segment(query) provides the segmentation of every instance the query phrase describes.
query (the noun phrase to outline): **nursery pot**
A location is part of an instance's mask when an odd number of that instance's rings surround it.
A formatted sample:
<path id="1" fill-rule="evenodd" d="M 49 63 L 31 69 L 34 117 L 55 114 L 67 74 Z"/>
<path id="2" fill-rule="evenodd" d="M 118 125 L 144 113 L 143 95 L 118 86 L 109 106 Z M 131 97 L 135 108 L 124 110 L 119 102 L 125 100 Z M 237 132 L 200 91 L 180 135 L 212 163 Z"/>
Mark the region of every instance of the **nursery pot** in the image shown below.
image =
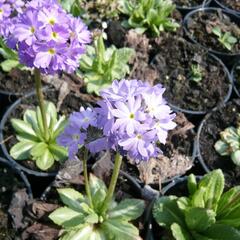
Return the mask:
<path id="1" fill-rule="evenodd" d="M 1 121 L 0 126 L 0 136 L 1 148 L 5 157 L 9 161 L 15 166 L 21 170 L 28 174 L 33 175 L 40 177 L 47 177 L 54 176 L 58 173 L 56 172 L 43 172 L 35 170 L 33 170 L 23 165 L 22 164 L 20 160 L 18 161 L 14 160 L 10 155 L 6 145 L 6 140 L 3 132 L 7 123 L 10 121 L 10 117 L 13 112 L 16 111 L 17 107 L 22 103 L 22 101 L 27 99 L 35 95 L 35 92 L 33 92 L 26 94 L 24 97 L 19 99 L 12 104 L 5 113 Z"/>
<path id="2" fill-rule="evenodd" d="M 238 61 L 233 67 L 231 73 L 231 74 L 233 81 L 233 87 L 235 92 L 240 99 L 240 91 L 239 87 L 240 83 L 237 83 L 237 79 L 235 77 L 236 68 L 239 67 L 240 69 L 240 61 Z M 239 73 L 240 75 L 240 71 L 239 69 Z"/>
<path id="3" fill-rule="evenodd" d="M 236 123 L 238 120 L 238 114 L 240 111 L 240 99 L 235 99 L 230 102 L 219 107 L 214 110 L 210 113 L 206 115 L 199 126 L 195 143 L 196 145 L 197 157 L 199 161 L 203 168 L 207 173 L 215 169 L 221 168 L 225 176 L 226 184 L 227 188 L 237 185 L 239 185 L 240 179 L 238 175 L 239 167 L 234 164 L 229 156 L 220 156 L 214 148 L 214 144 L 220 139 L 220 132 L 224 131 L 226 128 L 231 126 L 236 127 Z"/>
<path id="4" fill-rule="evenodd" d="M 236 53 L 226 53 L 216 50 L 210 49 L 209 47 L 205 46 L 192 36 L 189 30 L 189 26 L 191 23 L 191 17 L 201 12 L 212 13 L 217 13 L 220 11 L 225 15 L 226 15 L 230 18 L 232 22 L 236 23 L 240 28 L 239 22 L 240 24 L 240 17 L 234 14 L 222 9 L 216 8 L 211 8 L 203 8 L 197 9 L 191 12 L 186 15 L 183 22 L 183 26 L 185 33 L 190 40 L 194 43 L 209 51 L 211 53 L 215 55 L 221 59 L 227 66 L 231 66 L 233 64 L 239 59 L 240 59 L 240 51 Z"/>
<path id="5" fill-rule="evenodd" d="M 220 2 L 222 0 L 218 1 L 220 0 L 216 0 L 212 1 L 214 2 L 216 6 L 225 10 L 231 13 L 238 15 L 240 15 L 240 11 L 238 11 L 227 6 Z"/>
<path id="6" fill-rule="evenodd" d="M 6 139 L 6 136 L 4 136 L 4 131 L 9 124 L 10 117 L 13 117 L 13 113 L 18 112 L 23 110 L 21 108 L 19 111 L 20 104 L 27 105 L 31 102 L 35 107 L 37 103 L 37 100 L 35 95 L 35 91 L 27 94 L 22 98 L 21 98 L 11 105 L 4 115 L 1 121 L 0 126 L 0 136 L 1 148 L 6 159 L 7 159 L 23 171 L 31 175 L 34 175 L 38 177 L 47 177 L 56 176 L 58 169 L 59 168 L 55 168 L 46 172 L 40 171 L 34 167 L 30 169 L 28 166 L 24 165 L 22 160 L 17 161 L 12 158 L 9 153 L 9 149 L 6 144 L 11 139 Z M 71 112 L 80 110 L 81 103 L 84 107 L 92 105 L 84 99 L 71 93 L 69 93 L 63 101 L 61 105 L 61 114 L 68 116 Z M 52 101 L 56 104 L 58 101 L 58 91 L 46 87 L 42 89 L 46 96 L 46 100 Z M 21 118 L 23 116 L 16 116 Z M 12 145 L 16 143 L 14 142 Z"/>
<path id="7" fill-rule="evenodd" d="M 202 3 L 202 4 L 189 7 L 180 6 L 176 4 L 176 9 L 180 11 L 183 15 L 185 15 L 194 10 L 197 9 L 204 7 L 210 6 L 209 5 L 212 0 L 203 0 Z"/>

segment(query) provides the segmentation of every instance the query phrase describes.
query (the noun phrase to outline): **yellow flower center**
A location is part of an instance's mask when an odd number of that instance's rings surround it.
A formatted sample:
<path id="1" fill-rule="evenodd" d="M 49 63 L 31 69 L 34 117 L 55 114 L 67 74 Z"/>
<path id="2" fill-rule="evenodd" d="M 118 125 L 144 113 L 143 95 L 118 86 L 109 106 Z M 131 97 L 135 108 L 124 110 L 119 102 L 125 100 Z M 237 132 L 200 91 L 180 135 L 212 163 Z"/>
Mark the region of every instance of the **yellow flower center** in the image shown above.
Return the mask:
<path id="1" fill-rule="evenodd" d="M 56 32 L 52 32 L 52 38 L 56 38 L 55 39 L 58 37 L 58 33 Z"/>
<path id="2" fill-rule="evenodd" d="M 3 13 L 3 9 L 0 9 L 0 13 L 2 14 Z"/>
<path id="3" fill-rule="evenodd" d="M 31 33 L 35 33 L 35 28 L 32 26 L 30 29 Z"/>
<path id="4" fill-rule="evenodd" d="M 129 117 L 131 118 L 129 119 L 134 119 L 134 117 L 135 117 L 133 113 L 131 113 Z"/>
<path id="5" fill-rule="evenodd" d="M 55 23 L 55 19 L 54 18 L 50 18 L 49 20 L 49 24 L 54 25 Z"/>
<path id="6" fill-rule="evenodd" d="M 139 134 L 137 134 L 136 138 L 137 136 L 137 139 L 142 139 L 142 136 Z"/>
<path id="7" fill-rule="evenodd" d="M 51 48 L 47 51 L 51 54 L 54 55 L 55 53 L 55 49 Z"/>

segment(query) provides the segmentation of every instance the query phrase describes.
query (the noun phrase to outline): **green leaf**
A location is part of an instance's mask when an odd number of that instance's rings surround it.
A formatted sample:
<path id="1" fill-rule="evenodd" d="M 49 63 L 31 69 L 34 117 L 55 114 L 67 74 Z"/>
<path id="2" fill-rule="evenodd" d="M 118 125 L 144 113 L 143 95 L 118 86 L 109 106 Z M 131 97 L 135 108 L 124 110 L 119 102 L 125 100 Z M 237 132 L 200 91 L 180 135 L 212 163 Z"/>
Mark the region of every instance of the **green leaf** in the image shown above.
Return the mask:
<path id="1" fill-rule="evenodd" d="M 216 222 L 215 215 L 216 217 L 216 213 L 214 211 L 202 208 L 187 208 L 185 212 L 185 220 L 187 225 L 189 229 L 199 232 L 201 232 L 205 231 L 205 230 Z"/>
<path id="2" fill-rule="evenodd" d="M 15 68 L 19 66 L 19 61 L 17 60 L 12 59 L 8 59 L 6 60 L 2 62 L 1 61 L 1 66 L 2 70 L 6 72 L 10 72 L 13 68 Z"/>
<path id="3" fill-rule="evenodd" d="M 223 141 L 222 140 L 218 140 L 215 144 L 214 147 L 217 152 L 222 156 L 226 156 L 229 155 L 229 145 Z"/>
<path id="4" fill-rule="evenodd" d="M 109 236 L 108 239 L 121 240 L 139 240 L 139 232 L 137 228 L 134 225 L 124 221 L 121 221 L 117 219 L 109 219 L 102 223 L 101 229 Z"/>
<path id="5" fill-rule="evenodd" d="M 153 215 L 157 223 L 161 226 L 163 226 L 169 228 L 174 223 L 176 223 L 182 227 L 185 227 L 184 216 L 182 212 L 178 207 L 177 202 L 177 198 L 174 196 L 169 196 L 167 197 L 161 197 L 158 199 L 156 201 L 153 208 Z"/>
<path id="6" fill-rule="evenodd" d="M 192 240 L 192 239 L 188 232 L 179 225 L 177 223 L 173 223 L 171 226 L 172 236 L 173 234 L 174 239 L 179 240 Z"/>
<path id="7" fill-rule="evenodd" d="M 221 37 L 222 35 L 221 30 L 219 26 L 217 26 L 213 28 L 212 31 L 216 36 Z"/>
<path id="8" fill-rule="evenodd" d="M 214 170 L 203 177 L 199 183 L 199 188 L 204 187 L 206 191 L 205 192 L 203 196 L 204 201 L 205 205 L 205 208 L 211 209 L 215 211 L 216 211 L 218 203 L 219 200 L 223 192 L 224 186 L 224 178 L 223 174 L 221 170 Z"/>
<path id="9" fill-rule="evenodd" d="M 37 142 L 31 150 L 31 152 L 30 152 L 34 159 L 40 158 L 41 156 L 45 154 L 46 151 L 48 151 L 48 146 L 47 144 L 43 142 L 39 142 L 38 144 Z"/>
<path id="10" fill-rule="evenodd" d="M 42 153 L 44 154 L 36 158 L 36 164 L 38 168 L 44 171 L 45 171 L 52 167 L 54 163 L 54 159 L 52 155 L 48 149 L 47 149 Z"/>
<path id="11" fill-rule="evenodd" d="M 190 195 L 192 195 L 196 192 L 197 188 L 197 183 L 195 175 L 192 174 L 188 176 L 188 190 Z"/>
<path id="12" fill-rule="evenodd" d="M 125 199 L 119 203 L 116 207 L 111 210 L 108 214 L 110 218 L 116 218 L 127 221 L 136 219 L 137 218 L 141 216 L 144 210 L 144 206 L 145 207 L 144 201 L 136 199 Z"/>
<path id="13" fill-rule="evenodd" d="M 68 232 L 59 239 L 61 240 L 90 240 L 91 238 L 92 233 L 93 235 L 94 230 L 94 226 L 92 225 L 86 225 L 82 227 L 82 228 L 74 230 L 74 228 L 72 231 Z"/>
<path id="14" fill-rule="evenodd" d="M 64 204 L 73 209 L 77 211 L 85 212 L 85 211 L 90 213 L 92 211 L 86 211 L 83 204 L 83 203 L 87 204 L 86 203 L 84 196 L 79 192 L 71 188 L 60 188 L 62 189 L 57 189 L 58 192 L 61 200 Z"/>
<path id="15" fill-rule="evenodd" d="M 231 158 L 234 164 L 238 166 L 240 166 L 240 150 L 238 150 L 236 151 L 231 154 Z"/>
<path id="16" fill-rule="evenodd" d="M 33 141 L 38 141 L 38 138 L 36 134 L 33 130 L 30 124 L 27 123 L 21 120 L 17 119 L 11 119 L 11 123 L 13 127 L 16 131 L 18 134 L 23 135 L 23 134 Z"/>
<path id="17" fill-rule="evenodd" d="M 240 186 L 237 186 L 224 193 L 219 202 L 218 208 L 217 211 L 217 219 L 218 223 L 223 224 L 229 225 L 233 227 L 239 228 L 240 226 Z"/>
<path id="18" fill-rule="evenodd" d="M 55 160 L 58 161 L 62 162 L 67 159 L 68 155 L 68 152 L 66 148 L 58 145 L 56 144 L 50 144 L 49 147 L 49 149 Z"/>
<path id="19" fill-rule="evenodd" d="M 30 158 L 30 153 L 31 149 L 35 146 L 36 143 L 35 142 L 25 141 L 21 141 L 14 145 L 10 150 L 10 155 L 16 160 L 24 160 Z"/>
<path id="20" fill-rule="evenodd" d="M 177 204 L 180 210 L 184 211 L 185 210 L 189 207 L 191 202 L 189 198 L 185 197 L 181 197 L 177 199 Z"/>
<path id="21" fill-rule="evenodd" d="M 92 200 L 94 207 L 94 209 L 100 210 L 102 206 L 104 200 L 105 200 L 107 192 L 107 189 L 105 183 L 103 181 L 92 174 L 90 174 L 89 182 L 91 194 L 92 196 Z"/>
<path id="22" fill-rule="evenodd" d="M 66 207 L 62 207 L 57 209 L 49 215 L 49 217 L 55 224 L 63 226 L 65 228 L 75 227 L 81 224 L 85 224 L 85 216 L 83 213 L 75 211 L 73 209 Z"/>
<path id="23" fill-rule="evenodd" d="M 195 207 L 199 207 L 204 208 L 205 206 L 204 196 L 206 191 L 206 188 L 204 187 L 198 187 L 198 188 L 192 196 L 191 203 L 191 205 Z"/>
<path id="24" fill-rule="evenodd" d="M 208 237 L 212 240 L 239 240 L 240 238 L 240 231 L 230 226 L 225 225 L 221 224 L 215 224 L 210 227 L 203 233 L 202 233 L 203 235 Z"/>

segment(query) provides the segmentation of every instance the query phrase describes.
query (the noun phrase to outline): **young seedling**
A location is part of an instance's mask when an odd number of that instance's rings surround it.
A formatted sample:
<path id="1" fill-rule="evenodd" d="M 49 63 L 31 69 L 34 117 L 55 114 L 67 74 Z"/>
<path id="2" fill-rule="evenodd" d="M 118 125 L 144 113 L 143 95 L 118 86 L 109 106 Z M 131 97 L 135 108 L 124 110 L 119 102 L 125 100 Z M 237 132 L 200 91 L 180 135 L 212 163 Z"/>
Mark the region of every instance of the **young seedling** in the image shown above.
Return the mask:
<path id="1" fill-rule="evenodd" d="M 197 183 L 195 176 L 193 174 L 188 177 L 188 185 L 189 195 L 185 197 L 169 196 L 160 197 L 154 204 L 153 213 L 155 219 L 159 225 L 168 230 L 174 239 L 179 240 L 231 240 L 240 240 L 240 221 L 238 220 L 240 215 L 240 186 L 234 187 L 223 194 L 224 186 L 224 177 L 221 170 L 215 170 L 206 175 Z"/>
<path id="2" fill-rule="evenodd" d="M 175 9 L 175 5 L 173 4 L 171 0 L 141 0 L 137 1 L 125 0 L 120 0 L 119 3 L 120 5 L 119 10 L 123 13 L 129 16 L 128 20 L 123 22 L 123 26 L 127 28 L 133 28 L 139 33 L 143 33 L 148 31 L 154 36 L 159 36 L 161 31 L 175 31 L 179 26 L 171 16 L 171 15 Z"/>
<path id="3" fill-rule="evenodd" d="M 230 156 L 232 161 L 238 166 L 240 166 L 240 121 L 238 121 L 238 125 L 236 128 L 232 126 L 227 128 L 223 131 L 220 134 L 221 139 L 216 142 L 214 146 L 216 151 L 222 156 Z"/>
<path id="4" fill-rule="evenodd" d="M 53 103 L 49 102 L 45 102 L 45 112 L 47 120 L 48 134 L 48 139 L 45 138 L 43 125 L 41 113 L 39 106 L 36 111 L 27 109 L 24 115 L 23 120 L 15 119 L 11 119 L 11 123 L 17 134 L 17 138 L 19 142 L 12 147 L 10 151 L 10 155 L 16 160 L 27 160 L 31 159 L 35 161 L 38 168 L 44 171 L 52 167 L 55 161 L 63 161 L 67 159 L 67 149 L 61 146 L 56 143 L 56 139 L 61 132 L 63 131 L 67 121 L 64 116 L 57 119 L 57 112 L 56 108 Z"/>
<path id="5" fill-rule="evenodd" d="M 80 65 L 80 75 L 83 75 L 84 80 L 87 84 L 87 90 L 89 93 L 93 93 L 99 94 L 100 90 L 107 87 L 111 84 L 113 80 L 119 80 L 125 77 L 128 72 L 129 74 L 129 67 L 128 63 L 130 59 L 135 53 L 133 49 L 129 48 L 123 48 L 117 49 L 114 45 L 106 49 L 104 43 L 102 35 L 96 38 L 94 42 L 94 47 L 90 46 L 87 47 L 87 53 L 81 58 Z"/>
<path id="6" fill-rule="evenodd" d="M 214 34 L 218 37 L 218 41 L 227 49 L 230 51 L 231 51 L 234 46 L 237 42 L 239 40 L 233 36 L 232 36 L 230 32 L 225 32 L 224 34 L 219 26 L 217 26 L 212 29 L 213 34 Z"/>
<path id="7" fill-rule="evenodd" d="M 202 69 L 200 65 L 198 64 L 192 64 L 191 67 L 191 80 L 197 83 L 201 82 L 202 78 Z"/>

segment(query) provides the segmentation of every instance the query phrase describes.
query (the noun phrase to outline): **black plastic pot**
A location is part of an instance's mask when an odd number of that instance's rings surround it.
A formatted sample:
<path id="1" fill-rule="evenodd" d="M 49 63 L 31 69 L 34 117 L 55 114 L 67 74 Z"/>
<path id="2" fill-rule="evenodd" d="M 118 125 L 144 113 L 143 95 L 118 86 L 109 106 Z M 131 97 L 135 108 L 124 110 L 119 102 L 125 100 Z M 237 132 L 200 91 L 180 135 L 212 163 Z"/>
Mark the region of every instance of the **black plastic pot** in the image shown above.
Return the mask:
<path id="1" fill-rule="evenodd" d="M 33 92 L 26 94 L 24 97 L 19 99 L 12 104 L 5 113 L 1 121 L 0 126 L 0 140 L 1 144 L 0 146 L 4 155 L 6 159 L 19 169 L 22 171 L 23 171 L 28 174 L 37 176 L 38 177 L 45 177 L 56 176 L 57 172 L 43 172 L 32 170 L 27 168 L 21 164 L 21 161 L 15 161 L 10 155 L 7 149 L 4 138 L 3 132 L 6 122 L 9 121 L 10 116 L 13 111 L 21 104 L 22 100 L 30 97 L 36 94 L 34 93 L 36 92 Z M 43 90 L 46 91 L 46 89 Z"/>
<path id="2" fill-rule="evenodd" d="M 191 12 L 186 15 L 183 22 L 183 26 L 186 36 L 194 43 L 209 51 L 211 53 L 215 55 L 223 61 L 227 66 L 232 66 L 239 58 L 240 60 L 240 52 L 238 53 L 225 53 L 214 50 L 212 50 L 198 42 L 197 40 L 193 38 L 188 30 L 189 21 L 191 17 L 195 14 L 199 12 L 204 12 L 202 11 L 209 12 L 217 12 L 222 11 L 225 15 L 229 16 L 232 21 L 239 25 L 240 23 L 240 17 L 234 14 L 222 9 L 216 8 L 211 8 L 213 7 L 209 8 L 203 8 L 197 9 Z"/>
<path id="3" fill-rule="evenodd" d="M 225 65 L 219 58 L 214 55 L 209 53 L 210 58 L 211 57 L 217 62 L 221 65 L 229 81 L 229 85 L 228 92 L 224 99 L 223 103 L 227 103 L 230 98 L 232 93 L 233 84 L 231 83 L 233 82 L 231 74 L 230 74 L 228 69 Z M 190 116 L 199 116 L 204 115 L 209 112 L 213 110 L 211 109 L 204 111 L 196 111 L 182 108 L 173 104 L 168 100 L 168 103 L 171 108 L 176 112 L 182 112 Z M 154 59 L 154 57 L 152 61 L 153 63 Z M 215 105 L 214 109 L 216 107 Z"/>
<path id="4" fill-rule="evenodd" d="M 177 5 L 176 4 L 176 9 L 180 11 L 183 15 L 185 15 L 194 10 L 197 9 L 205 7 L 208 7 L 212 0 L 205 0 L 201 1 L 204 2 L 200 5 L 189 7 L 185 7 Z"/>
<path id="5" fill-rule="evenodd" d="M 235 99 L 228 103 L 221 106 L 220 106 L 210 113 L 207 114 L 204 118 L 199 126 L 195 142 L 195 146 L 197 153 L 197 158 L 205 171 L 207 173 L 215 169 L 215 168 L 214 168 L 209 166 L 208 165 L 205 160 L 201 153 L 200 142 L 200 138 L 203 128 L 207 123 L 206 123 L 210 117 L 215 115 L 216 117 L 217 111 L 233 105 L 232 111 L 232 115 L 234 116 L 237 116 L 238 112 L 237 109 L 239 110 L 240 103 L 239 99 Z M 229 171 L 234 164 L 230 165 L 229 165 L 231 162 L 230 156 L 228 160 L 227 158 L 225 161 L 227 161 L 229 166 L 225 165 L 222 165 L 216 168 L 220 168 L 222 169 L 224 173 Z M 222 131 L 223 130 L 227 127 L 231 126 L 230 125 L 225 123 L 224 119 L 219 119 L 219 125 L 223 127 Z M 214 131 L 214 129 L 216 126 L 212 123 L 209 131 Z M 231 183 L 226 182 L 226 184 L 232 187 Z M 220 116 L 222 116 L 223 113 L 222 112 Z M 225 174 L 225 180 L 227 179 Z M 224 127 L 222 126 L 224 123 Z M 235 115 L 233 115 L 233 114 L 237 114 Z M 211 136 L 213 134 L 212 132 Z M 219 157 L 221 157 L 220 154 Z M 218 140 L 217 138 L 216 141 Z"/>
<path id="6" fill-rule="evenodd" d="M 240 16 L 240 12 L 236 10 L 230 8 L 222 3 L 218 0 L 214 0 L 214 2 L 216 6 L 225 10 L 229 12 Z"/>
<path id="7" fill-rule="evenodd" d="M 240 92 L 237 85 L 238 85 L 234 76 L 235 74 L 236 68 L 237 66 L 240 67 L 240 61 L 238 61 L 233 67 L 231 73 L 231 74 L 233 81 L 233 87 L 235 92 L 240 99 Z"/>
<path id="8" fill-rule="evenodd" d="M 0 157 L 0 166 L 3 166 L 11 169 L 16 175 L 19 179 L 19 180 L 23 182 L 26 188 L 28 194 L 31 199 L 32 197 L 32 190 L 29 182 L 27 178 L 23 172 L 16 166 L 3 158 Z"/>

